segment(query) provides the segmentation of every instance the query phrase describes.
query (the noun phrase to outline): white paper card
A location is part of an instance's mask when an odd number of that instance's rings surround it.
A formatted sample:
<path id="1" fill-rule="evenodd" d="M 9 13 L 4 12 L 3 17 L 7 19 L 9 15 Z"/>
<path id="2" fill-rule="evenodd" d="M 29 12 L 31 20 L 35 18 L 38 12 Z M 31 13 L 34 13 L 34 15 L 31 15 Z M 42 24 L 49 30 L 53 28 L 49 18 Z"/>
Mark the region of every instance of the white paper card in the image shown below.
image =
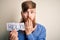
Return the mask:
<path id="1" fill-rule="evenodd" d="M 15 29 L 18 31 L 19 30 L 25 30 L 25 28 L 24 23 L 7 23 L 7 31 L 11 31 Z"/>

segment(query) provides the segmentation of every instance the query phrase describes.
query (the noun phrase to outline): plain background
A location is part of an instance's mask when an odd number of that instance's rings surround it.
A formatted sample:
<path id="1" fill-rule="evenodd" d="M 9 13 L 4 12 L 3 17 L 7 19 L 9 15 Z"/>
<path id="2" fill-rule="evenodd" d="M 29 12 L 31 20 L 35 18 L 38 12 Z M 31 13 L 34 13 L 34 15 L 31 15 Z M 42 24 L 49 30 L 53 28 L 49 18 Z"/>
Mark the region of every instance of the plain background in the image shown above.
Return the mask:
<path id="1" fill-rule="evenodd" d="M 46 40 L 60 40 L 60 0 L 32 0 L 37 3 L 37 8 L 36 12 L 37 10 L 36 17 L 36 21 L 41 24 L 45 26 L 46 30 L 46 34 L 47 34 Z M 0 0 L 0 40 L 8 40 L 8 35 L 9 37 L 8 33 L 9 34 L 6 28 L 6 23 L 11 22 L 19 22 L 21 18 L 21 14 L 20 16 L 21 10 L 21 3 L 26 0 Z"/>

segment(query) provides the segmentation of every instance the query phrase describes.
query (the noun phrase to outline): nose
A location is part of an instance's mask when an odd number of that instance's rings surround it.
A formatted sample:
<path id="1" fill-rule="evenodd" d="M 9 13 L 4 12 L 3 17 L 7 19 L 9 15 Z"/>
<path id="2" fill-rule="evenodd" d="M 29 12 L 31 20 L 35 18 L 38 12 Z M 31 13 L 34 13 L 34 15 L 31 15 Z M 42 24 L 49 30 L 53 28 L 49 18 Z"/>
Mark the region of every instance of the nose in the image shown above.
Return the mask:
<path id="1" fill-rule="evenodd" d="M 30 19 L 31 14 L 32 13 L 28 12 L 28 16 Z"/>

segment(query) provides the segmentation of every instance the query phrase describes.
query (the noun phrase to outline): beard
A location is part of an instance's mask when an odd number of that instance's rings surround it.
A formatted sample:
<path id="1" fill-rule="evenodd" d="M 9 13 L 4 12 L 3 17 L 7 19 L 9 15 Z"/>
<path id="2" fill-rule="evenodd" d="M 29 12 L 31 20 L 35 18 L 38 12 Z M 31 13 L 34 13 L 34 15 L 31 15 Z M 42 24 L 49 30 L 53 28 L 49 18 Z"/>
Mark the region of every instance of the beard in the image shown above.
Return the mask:
<path id="1" fill-rule="evenodd" d="M 32 19 L 28 17 L 26 18 L 22 18 L 21 22 L 24 22 L 25 23 L 29 18 L 32 22 L 33 26 L 33 28 L 34 28 L 36 24 L 35 19 L 34 17 L 33 21 Z"/>

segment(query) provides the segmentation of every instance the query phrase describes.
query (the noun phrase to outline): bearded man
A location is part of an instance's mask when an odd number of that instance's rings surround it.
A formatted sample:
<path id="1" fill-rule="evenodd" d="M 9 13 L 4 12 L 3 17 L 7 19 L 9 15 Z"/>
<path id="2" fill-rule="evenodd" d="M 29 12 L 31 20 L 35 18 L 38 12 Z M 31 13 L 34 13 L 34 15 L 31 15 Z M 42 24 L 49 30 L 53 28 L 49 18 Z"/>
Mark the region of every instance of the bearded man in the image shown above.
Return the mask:
<path id="1" fill-rule="evenodd" d="M 22 9 L 21 14 L 22 18 L 21 22 L 24 22 L 25 28 L 25 30 L 23 31 L 19 30 L 18 33 L 16 30 L 12 30 L 10 33 L 10 38 L 9 36 L 10 40 L 46 40 L 46 30 L 44 26 L 40 24 L 36 23 L 36 3 L 32 1 L 24 1 L 21 6 L 22 6 Z"/>

